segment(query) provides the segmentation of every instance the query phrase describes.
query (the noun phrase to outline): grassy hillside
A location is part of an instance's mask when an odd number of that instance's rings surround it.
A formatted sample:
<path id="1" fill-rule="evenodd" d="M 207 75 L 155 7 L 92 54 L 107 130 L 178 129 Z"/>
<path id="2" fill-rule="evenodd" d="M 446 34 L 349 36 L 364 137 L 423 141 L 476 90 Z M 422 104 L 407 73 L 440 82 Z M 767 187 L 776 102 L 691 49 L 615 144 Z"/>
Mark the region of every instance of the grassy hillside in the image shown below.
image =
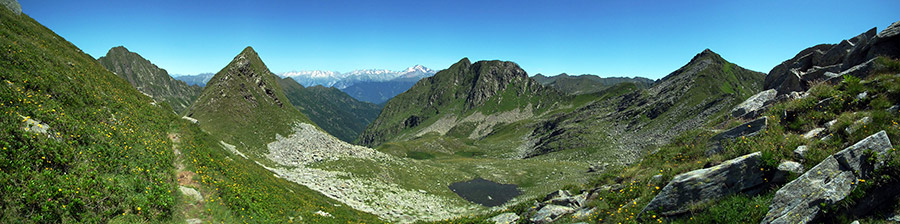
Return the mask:
<path id="1" fill-rule="evenodd" d="M 152 99 L 140 93 L 125 80 L 116 76 L 80 50 L 24 14 L 16 15 L 0 6 L 0 68 L 0 113 L 0 189 L 0 223 L 181 223 L 187 218 L 197 218 L 204 222 L 225 223 L 281 223 L 298 222 L 321 223 L 380 223 L 376 216 L 356 211 L 307 188 L 281 179 L 251 161 L 227 151 L 219 144 L 220 140 L 200 130 L 198 126 L 181 119 L 166 108 L 152 103 Z M 179 192 L 179 185 L 198 189 L 205 199 L 192 203 Z M 331 217 L 314 214 L 319 211 L 326 213 Z"/>
<path id="2" fill-rule="evenodd" d="M 762 115 L 769 117 L 769 124 L 765 131 L 758 135 L 727 142 L 723 153 L 711 156 L 706 154 L 711 136 L 717 133 L 710 129 L 719 126 L 730 128 L 738 125 L 745 120 L 725 119 L 680 134 L 657 152 L 644 156 L 640 162 L 611 169 L 593 178 L 590 182 L 578 184 L 569 189 L 574 191 L 594 189 L 603 186 L 622 187 L 618 190 L 602 191 L 588 206 L 598 209 L 588 216 L 577 217 L 567 216 L 556 222 L 619 223 L 758 223 L 765 215 L 776 191 L 781 186 L 771 186 L 756 194 L 737 194 L 706 203 L 692 205 L 688 214 L 665 218 L 647 214 L 639 222 L 637 214 L 676 175 L 722 163 L 727 160 L 754 152 L 762 152 L 764 172 L 773 172 L 781 161 L 798 161 L 808 170 L 830 155 L 843 149 L 879 131 L 885 130 L 896 148 L 900 148 L 896 139 L 900 139 L 900 110 L 895 106 L 900 100 L 900 61 L 880 58 L 870 79 L 861 80 L 850 77 L 834 85 L 820 82 L 811 88 L 807 97 L 777 103 Z M 873 179 L 859 181 L 859 186 L 845 199 L 828 208 L 828 212 L 816 222 L 829 223 L 848 223 L 856 219 L 863 223 L 891 223 L 884 218 L 900 211 L 900 207 L 894 201 L 863 216 L 855 216 L 846 211 L 863 202 L 861 198 L 876 189 L 894 186 L 896 177 L 900 172 L 900 152 L 893 151 L 885 167 L 878 170 Z M 803 133 L 834 120 L 835 124 L 826 130 L 828 138 L 802 138 Z M 447 223 L 479 223 L 504 211 L 496 211 L 490 214 L 447 221 Z M 804 160 L 797 160 L 794 150 L 801 145 L 806 145 L 811 149 Z M 520 214 L 526 212 L 530 204 L 526 202 L 508 210 Z M 872 118 L 867 125 L 853 124 L 864 117 Z M 866 98 L 857 98 L 862 91 L 868 93 Z M 790 175 L 787 182 L 798 176 Z M 653 178 L 658 175 L 662 176 L 657 181 Z"/>
<path id="3" fill-rule="evenodd" d="M 128 51 L 125 47 L 120 46 L 110 49 L 106 55 L 98 59 L 99 63 L 120 77 L 126 80 L 134 86 L 139 91 L 162 103 L 166 103 L 173 108 L 175 112 L 179 114 L 183 113 L 200 94 L 202 87 L 196 86 L 189 86 L 185 82 L 174 79 L 165 70 L 158 67 L 136 53 Z"/>
<path id="4" fill-rule="evenodd" d="M 256 53 L 251 47 L 247 47 L 211 79 L 199 98 L 194 103 L 186 114 L 198 120 L 202 128 L 215 136 L 221 137 L 224 141 L 230 144 L 240 146 L 242 150 L 246 149 L 253 155 L 259 155 L 266 152 L 265 144 L 274 141 L 276 134 L 286 136 L 290 134 L 292 125 L 296 122 L 313 123 L 305 115 L 296 109 L 285 95 L 278 81 L 278 77 L 271 73 Z"/>
<path id="5" fill-rule="evenodd" d="M 0 112 L 0 127 L 3 132 L 0 136 L 0 185 L 3 189 L 0 193 L 0 223 L 32 222 L 49 223 L 72 222 L 103 222 L 138 219 L 162 222 L 171 222 L 178 195 L 173 173 L 171 144 L 166 138 L 168 122 L 175 117 L 163 107 L 151 104 L 152 100 L 134 89 L 128 82 L 112 73 L 76 47 L 24 14 L 18 15 L 0 6 L 0 64 Z"/>
<path id="6" fill-rule="evenodd" d="M 599 92 L 620 83 L 632 83 L 641 88 L 649 88 L 654 82 L 654 80 L 641 77 L 628 78 L 624 77 L 611 77 L 603 78 L 595 75 L 583 74 L 585 75 L 572 76 L 564 73 L 562 74 L 548 77 L 541 74 L 537 74 L 532 78 L 542 84 L 556 89 L 561 92 L 568 94 L 586 94 Z"/>
<path id="7" fill-rule="evenodd" d="M 279 79 L 280 86 L 284 89 L 285 94 L 292 104 L 328 133 L 346 142 L 351 142 L 356 139 L 359 135 L 380 113 L 381 107 L 371 103 L 362 102 L 353 98 L 347 94 L 336 88 L 319 86 L 308 87 L 304 87 L 291 78 Z"/>

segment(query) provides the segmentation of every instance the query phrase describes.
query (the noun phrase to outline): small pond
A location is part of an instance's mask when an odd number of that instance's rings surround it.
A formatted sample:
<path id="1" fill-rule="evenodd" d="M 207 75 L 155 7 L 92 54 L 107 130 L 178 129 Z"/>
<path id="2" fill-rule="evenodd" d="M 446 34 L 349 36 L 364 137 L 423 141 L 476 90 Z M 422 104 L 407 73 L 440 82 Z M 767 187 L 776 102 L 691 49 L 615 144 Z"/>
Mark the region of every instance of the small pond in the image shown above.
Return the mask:
<path id="1" fill-rule="evenodd" d="M 449 188 L 454 192 L 463 198 L 471 202 L 490 207 L 500 205 L 523 193 L 513 184 L 502 184 L 479 178 L 477 178 L 472 180 L 463 182 L 450 183 Z"/>

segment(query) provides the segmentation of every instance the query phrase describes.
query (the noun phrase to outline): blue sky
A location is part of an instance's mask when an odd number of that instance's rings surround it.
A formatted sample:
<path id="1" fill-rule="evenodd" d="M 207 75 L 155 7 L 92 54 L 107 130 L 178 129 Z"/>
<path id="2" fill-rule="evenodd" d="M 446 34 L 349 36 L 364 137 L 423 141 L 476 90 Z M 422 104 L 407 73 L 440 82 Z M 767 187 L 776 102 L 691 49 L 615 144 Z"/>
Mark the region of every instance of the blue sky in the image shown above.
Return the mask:
<path id="1" fill-rule="evenodd" d="M 753 70 L 765 72 L 805 48 L 821 43 L 836 43 L 875 27 L 882 29 L 900 19 L 900 1 L 789 1 L 777 0 L 731 1 L 462 1 L 427 0 L 421 1 L 227 1 L 163 0 L 159 1 L 41 0 L 20 0 L 24 12 L 96 58 L 105 55 L 109 48 L 122 45 L 174 74 L 193 74 L 218 71 L 246 46 L 253 46 L 274 73 L 296 70 L 327 70 L 345 72 L 357 69 L 400 69 L 419 64 L 438 70 L 446 68 L 465 56 L 474 61 L 499 59 L 517 62 L 530 74 L 595 74 L 603 76 L 638 76 L 660 78 L 679 68 L 704 49 L 710 48 L 732 62 Z"/>

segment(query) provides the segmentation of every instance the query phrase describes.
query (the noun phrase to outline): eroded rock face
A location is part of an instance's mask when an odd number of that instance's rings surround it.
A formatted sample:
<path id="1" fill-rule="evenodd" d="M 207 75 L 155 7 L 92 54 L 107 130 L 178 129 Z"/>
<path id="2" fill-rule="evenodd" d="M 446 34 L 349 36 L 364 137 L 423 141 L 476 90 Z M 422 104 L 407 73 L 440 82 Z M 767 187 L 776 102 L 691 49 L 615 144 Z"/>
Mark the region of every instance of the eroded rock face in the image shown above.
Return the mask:
<path id="1" fill-rule="evenodd" d="M 842 75 L 850 75 L 862 78 L 868 75 L 872 67 L 874 57 L 883 56 L 897 58 L 900 54 L 900 22 L 896 22 L 876 35 L 876 27 L 848 40 L 844 40 L 837 44 L 822 44 L 803 50 L 793 58 L 783 62 L 775 67 L 768 73 L 764 85 L 764 89 L 775 89 L 779 95 L 789 93 L 793 91 L 806 91 L 811 83 L 821 81 L 840 80 Z"/>
<path id="2" fill-rule="evenodd" d="M 756 94 L 735 107 L 731 112 L 733 117 L 738 118 L 752 118 L 758 116 L 763 110 L 767 104 L 775 100 L 776 94 L 777 96 L 777 91 L 773 89 L 769 89 Z"/>
<path id="3" fill-rule="evenodd" d="M 656 211 L 658 215 L 670 216 L 680 214 L 688 211 L 690 205 L 694 203 L 700 203 L 732 194 L 752 190 L 764 184 L 764 173 L 759 171 L 762 160 L 760 151 L 726 161 L 716 166 L 692 171 L 675 176 L 641 212 Z"/>
<path id="4" fill-rule="evenodd" d="M 787 184 L 777 191 L 767 214 L 761 223 L 808 223 L 817 217 L 821 211 L 822 205 L 829 206 L 847 197 L 856 186 L 857 180 L 869 178 L 872 171 L 881 166 L 884 160 L 883 156 L 892 148 L 890 141 L 885 131 L 881 131 L 860 141 L 849 147 L 828 157 L 820 163 L 793 181 Z M 864 154 L 867 149 L 875 153 L 877 159 L 873 164 L 865 161 Z"/>

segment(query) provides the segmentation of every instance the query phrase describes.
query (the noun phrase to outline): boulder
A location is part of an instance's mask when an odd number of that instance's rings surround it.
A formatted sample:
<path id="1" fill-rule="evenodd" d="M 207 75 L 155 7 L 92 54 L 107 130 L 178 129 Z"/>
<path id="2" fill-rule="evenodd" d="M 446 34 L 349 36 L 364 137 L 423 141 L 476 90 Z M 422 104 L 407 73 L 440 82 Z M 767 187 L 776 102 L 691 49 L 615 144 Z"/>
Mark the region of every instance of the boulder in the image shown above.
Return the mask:
<path id="1" fill-rule="evenodd" d="M 815 57 L 813 61 L 813 65 L 833 65 L 841 63 L 844 58 L 850 50 L 854 45 L 848 40 L 842 40 L 839 44 L 832 47 L 832 48 L 825 52 L 825 54 L 820 57 Z"/>
<path id="2" fill-rule="evenodd" d="M 861 128 L 863 128 L 867 125 L 872 121 L 871 117 L 864 117 L 860 119 L 859 119 L 849 126 L 844 130 L 846 134 L 850 135 L 852 134 Z"/>
<path id="3" fill-rule="evenodd" d="M 642 209 L 641 214 L 650 211 L 655 211 L 657 215 L 669 216 L 683 213 L 689 211 L 690 205 L 696 203 L 701 203 L 733 194 L 752 190 L 764 184 L 764 173 L 759 171 L 762 160 L 760 152 L 756 152 L 726 161 L 718 165 L 708 168 L 696 170 L 677 175 L 651 200 L 647 206 Z"/>
<path id="4" fill-rule="evenodd" d="M 750 97 L 746 100 L 737 106 L 731 111 L 732 117 L 739 118 L 744 118 L 749 119 L 758 116 L 762 112 L 766 105 L 774 101 L 777 93 L 777 91 L 773 89 L 769 89 L 758 93 Z"/>
<path id="5" fill-rule="evenodd" d="M 844 70 L 854 65 L 856 65 L 866 61 L 869 52 L 877 32 L 877 29 L 873 27 L 873 28 L 864 33 L 859 35 L 849 40 L 855 45 L 847 54 L 843 60 Z"/>
<path id="6" fill-rule="evenodd" d="M 802 164 L 792 161 L 784 161 L 778 165 L 777 170 L 773 178 L 773 182 L 777 183 L 781 183 L 785 182 L 790 174 L 802 174 L 804 171 Z"/>
<path id="7" fill-rule="evenodd" d="M 781 163 L 780 163 L 777 168 L 780 171 L 782 171 L 787 173 L 802 174 L 804 171 L 802 164 L 792 161 L 785 161 Z"/>
<path id="8" fill-rule="evenodd" d="M 595 213 L 597 209 L 595 208 L 583 208 L 577 211 L 572 215 L 572 219 L 577 219 L 575 220 L 582 219 L 586 219 L 588 218 Z"/>
<path id="9" fill-rule="evenodd" d="M 572 213 L 576 210 L 572 208 L 564 206 L 556 205 L 547 205 L 538 210 L 530 220 L 532 223 L 541 224 L 550 223 L 555 221 L 564 215 Z"/>
<path id="10" fill-rule="evenodd" d="M 859 78 L 864 78 L 868 76 L 870 74 L 874 67 L 875 62 L 875 58 L 873 58 L 861 64 L 856 65 L 840 73 L 841 76 L 848 75 Z"/>
<path id="11" fill-rule="evenodd" d="M 823 131 L 825 131 L 825 128 L 815 128 L 803 134 L 802 137 L 806 139 L 817 138 L 823 135 Z"/>
<path id="12" fill-rule="evenodd" d="M 835 119 L 825 123 L 825 125 L 826 129 L 831 130 L 833 126 L 837 123 L 837 119 Z"/>
<path id="13" fill-rule="evenodd" d="M 799 146 L 793 151 L 794 155 L 794 157 L 802 161 L 806 159 L 806 157 L 805 157 L 808 150 L 808 146 L 804 145 L 800 145 L 802 146 Z"/>
<path id="14" fill-rule="evenodd" d="M 1 4 L 7 8 L 15 13 L 15 14 L 20 15 L 22 11 L 21 6 L 16 0 L 0 0 L 0 4 Z"/>
<path id="15" fill-rule="evenodd" d="M 761 117 L 757 119 L 740 125 L 738 126 L 716 135 L 711 138 L 710 141 L 712 145 L 706 152 L 707 155 L 712 155 L 720 153 L 724 148 L 724 141 L 729 141 L 741 137 L 748 137 L 753 136 L 757 134 L 761 131 L 766 129 L 767 125 L 768 117 Z"/>
<path id="16" fill-rule="evenodd" d="M 488 220 L 497 224 L 512 224 L 517 223 L 517 222 L 520 218 L 517 214 L 510 212 L 506 212 L 508 213 L 503 213 L 493 217 Z"/>
<path id="17" fill-rule="evenodd" d="M 871 48 L 868 54 L 868 57 L 883 56 L 894 58 L 900 58 L 900 21 L 895 22 L 881 32 L 877 34 L 873 41 Z"/>
<path id="18" fill-rule="evenodd" d="M 883 162 L 883 157 L 892 147 L 885 130 L 859 141 L 853 145 L 828 157 L 824 160 L 796 179 L 787 184 L 777 191 L 773 199 L 768 212 L 761 223 L 807 223 L 815 219 L 823 206 L 829 206 L 845 198 L 856 186 L 858 179 L 868 179 L 871 172 Z M 867 162 L 863 157 L 866 150 L 872 150 L 878 157 L 874 163 Z"/>

